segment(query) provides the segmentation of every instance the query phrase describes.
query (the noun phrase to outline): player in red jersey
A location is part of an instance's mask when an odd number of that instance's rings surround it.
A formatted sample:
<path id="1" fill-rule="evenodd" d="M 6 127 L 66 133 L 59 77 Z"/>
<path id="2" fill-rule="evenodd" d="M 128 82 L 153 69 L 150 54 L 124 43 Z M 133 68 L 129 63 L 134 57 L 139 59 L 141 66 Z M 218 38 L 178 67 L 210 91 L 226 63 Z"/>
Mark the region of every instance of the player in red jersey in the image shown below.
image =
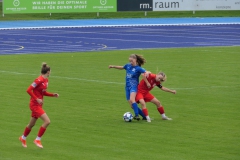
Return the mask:
<path id="1" fill-rule="evenodd" d="M 140 103 L 142 107 L 142 110 L 146 117 L 148 122 L 151 122 L 151 120 L 148 114 L 148 111 L 146 107 L 146 102 L 151 102 L 157 106 L 157 109 L 161 115 L 163 120 L 171 120 L 171 118 L 168 118 L 165 114 L 164 109 L 159 100 L 153 96 L 150 92 L 155 86 L 159 87 L 161 90 L 175 94 L 176 94 L 176 92 L 175 90 L 171 90 L 165 87 L 163 87 L 161 83 L 165 81 L 166 81 L 167 76 L 162 72 L 161 72 L 157 74 L 149 74 L 149 76 L 147 78 L 148 81 L 151 85 L 150 89 L 146 84 L 145 81 L 141 80 L 140 84 L 138 86 L 138 91 L 136 97 L 136 102 Z"/>
<path id="2" fill-rule="evenodd" d="M 30 110 L 32 111 L 31 118 L 29 123 L 26 127 L 22 136 L 19 137 L 19 139 L 22 143 L 22 146 L 26 148 L 27 147 L 26 140 L 26 139 L 32 128 L 35 124 L 38 118 L 40 118 L 44 121 L 43 122 L 42 126 L 41 126 L 36 139 L 35 138 L 34 142 L 38 147 L 43 148 L 42 144 L 41 143 L 41 138 L 49 124 L 50 124 L 50 120 L 48 116 L 42 108 L 43 102 L 43 97 L 46 96 L 55 97 L 59 97 L 59 94 L 57 93 L 51 93 L 47 92 L 48 82 L 48 78 L 50 75 L 50 67 L 45 63 L 42 64 L 41 75 L 37 78 L 36 78 L 34 82 L 28 87 L 27 92 L 31 97 L 30 102 Z"/>

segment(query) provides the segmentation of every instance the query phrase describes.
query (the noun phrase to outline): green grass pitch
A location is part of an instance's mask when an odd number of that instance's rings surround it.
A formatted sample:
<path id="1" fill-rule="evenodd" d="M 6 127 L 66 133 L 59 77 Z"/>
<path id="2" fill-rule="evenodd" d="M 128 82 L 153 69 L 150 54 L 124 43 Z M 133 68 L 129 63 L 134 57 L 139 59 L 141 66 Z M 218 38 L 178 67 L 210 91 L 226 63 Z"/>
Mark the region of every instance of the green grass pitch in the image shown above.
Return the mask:
<path id="1" fill-rule="evenodd" d="M 239 105 L 240 95 L 240 73 L 240 47 L 204 47 L 202 48 L 162 49 L 150 50 L 91 52 L 77 53 L 61 53 L 21 55 L 0 55 L 0 74 L 1 78 L 0 89 L 1 100 L 0 143 L 0 160 L 82 160 L 121 160 L 125 159 L 138 160 L 162 160 L 236 160 L 240 159 L 240 109 Z M 132 111 L 125 99 L 124 85 L 125 71 L 108 69 L 108 64 L 123 65 L 128 62 L 128 56 L 132 53 L 143 54 L 148 61 L 144 68 L 155 73 L 158 67 L 167 74 L 168 79 L 164 86 L 178 91 L 176 95 L 165 93 L 155 88 L 152 92 L 164 105 L 166 113 L 174 121 L 162 121 L 154 105 L 147 104 L 150 116 L 155 119 L 150 123 L 141 121 L 137 122 L 125 123 L 122 119 L 122 115 L 128 111 Z M 41 62 L 46 62 L 51 66 L 52 74 L 50 78 L 48 91 L 58 92 L 60 95 L 59 99 L 45 97 L 44 108 L 52 121 L 42 140 L 44 149 L 37 148 L 33 143 L 41 123 L 40 119 L 27 139 L 28 147 L 23 149 L 18 139 L 30 118 L 30 112 L 28 107 L 29 97 L 25 90 L 39 74 Z"/>

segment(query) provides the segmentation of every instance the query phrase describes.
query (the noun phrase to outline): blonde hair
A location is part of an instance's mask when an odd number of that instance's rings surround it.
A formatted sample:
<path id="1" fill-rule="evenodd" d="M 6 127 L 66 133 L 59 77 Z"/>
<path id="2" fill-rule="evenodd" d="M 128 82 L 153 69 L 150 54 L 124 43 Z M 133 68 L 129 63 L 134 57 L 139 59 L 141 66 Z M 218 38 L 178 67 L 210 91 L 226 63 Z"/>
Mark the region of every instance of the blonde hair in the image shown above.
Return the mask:
<path id="1" fill-rule="evenodd" d="M 164 83 L 167 79 L 167 75 L 163 72 L 159 72 L 158 75 L 162 75 L 163 77 L 162 83 L 163 81 Z"/>

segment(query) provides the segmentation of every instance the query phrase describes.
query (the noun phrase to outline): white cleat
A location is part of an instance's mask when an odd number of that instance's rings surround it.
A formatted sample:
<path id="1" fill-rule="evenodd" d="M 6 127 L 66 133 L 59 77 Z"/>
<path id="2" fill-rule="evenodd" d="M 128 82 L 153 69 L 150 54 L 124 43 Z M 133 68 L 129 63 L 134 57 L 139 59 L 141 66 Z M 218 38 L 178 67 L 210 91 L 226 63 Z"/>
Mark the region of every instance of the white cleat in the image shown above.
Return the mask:
<path id="1" fill-rule="evenodd" d="M 163 120 L 172 120 L 172 118 L 169 118 L 166 116 L 161 119 Z"/>
<path id="2" fill-rule="evenodd" d="M 148 120 L 147 118 L 147 122 L 151 122 L 151 121 L 150 117 Z"/>

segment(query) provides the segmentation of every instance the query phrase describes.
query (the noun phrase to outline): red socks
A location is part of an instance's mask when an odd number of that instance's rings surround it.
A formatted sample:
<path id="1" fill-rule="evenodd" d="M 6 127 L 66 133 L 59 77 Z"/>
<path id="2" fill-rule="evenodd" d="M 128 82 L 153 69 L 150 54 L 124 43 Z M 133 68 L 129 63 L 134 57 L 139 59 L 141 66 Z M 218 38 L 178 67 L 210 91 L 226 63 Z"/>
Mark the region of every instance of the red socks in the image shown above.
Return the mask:
<path id="1" fill-rule="evenodd" d="M 148 116 L 148 112 L 147 108 L 146 108 L 142 109 L 142 110 L 145 116 Z"/>
<path id="2" fill-rule="evenodd" d="M 41 126 L 38 133 L 38 137 L 42 137 L 42 136 L 46 130 L 47 129 Z"/>
<path id="3" fill-rule="evenodd" d="M 47 129 L 41 126 L 38 133 L 38 137 L 42 137 L 42 136 L 46 130 Z M 24 131 L 23 136 L 26 138 L 29 134 L 31 132 L 31 128 L 30 130 L 27 126 Z"/>
<path id="4" fill-rule="evenodd" d="M 164 110 L 163 106 L 158 107 L 157 109 L 160 114 L 164 114 L 165 113 Z"/>
<path id="5" fill-rule="evenodd" d="M 27 127 L 26 127 L 23 134 L 26 138 L 27 137 L 31 131 L 31 129 L 30 129 Z"/>

